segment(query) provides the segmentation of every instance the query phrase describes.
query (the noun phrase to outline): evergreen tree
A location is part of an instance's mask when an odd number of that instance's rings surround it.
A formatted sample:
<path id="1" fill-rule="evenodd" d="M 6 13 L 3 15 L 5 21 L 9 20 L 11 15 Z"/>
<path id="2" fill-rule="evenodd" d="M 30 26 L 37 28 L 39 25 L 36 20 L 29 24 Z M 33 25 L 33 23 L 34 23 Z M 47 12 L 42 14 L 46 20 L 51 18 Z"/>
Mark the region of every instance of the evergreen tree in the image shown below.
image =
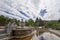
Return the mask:
<path id="1" fill-rule="evenodd" d="M 60 24 L 60 19 L 58 21 Z"/>

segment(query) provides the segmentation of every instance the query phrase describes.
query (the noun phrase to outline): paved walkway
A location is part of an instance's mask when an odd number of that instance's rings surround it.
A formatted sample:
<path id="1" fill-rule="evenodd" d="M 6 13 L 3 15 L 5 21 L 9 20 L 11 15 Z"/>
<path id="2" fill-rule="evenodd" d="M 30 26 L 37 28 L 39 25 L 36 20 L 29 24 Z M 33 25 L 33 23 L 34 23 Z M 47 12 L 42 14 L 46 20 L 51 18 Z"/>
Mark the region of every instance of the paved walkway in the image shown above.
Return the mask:
<path id="1" fill-rule="evenodd" d="M 60 30 L 49 30 L 52 32 L 60 36 Z"/>

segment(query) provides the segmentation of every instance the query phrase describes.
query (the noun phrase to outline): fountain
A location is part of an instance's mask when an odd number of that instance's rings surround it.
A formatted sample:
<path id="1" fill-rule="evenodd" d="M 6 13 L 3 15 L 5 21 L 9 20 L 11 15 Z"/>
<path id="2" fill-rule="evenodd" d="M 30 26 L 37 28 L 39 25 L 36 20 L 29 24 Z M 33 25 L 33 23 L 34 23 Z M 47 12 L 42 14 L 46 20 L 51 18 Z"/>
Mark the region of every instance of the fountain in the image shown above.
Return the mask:
<path id="1" fill-rule="evenodd" d="M 37 36 L 36 34 L 37 34 L 37 31 L 35 30 L 33 31 L 32 27 L 31 29 L 30 28 L 27 28 L 28 29 L 24 28 L 24 29 L 16 29 L 14 30 L 15 31 L 13 36 L 14 36 L 13 40 L 60 40 L 60 37 L 57 36 L 57 35 L 54 34 L 49 32 L 44 32 L 41 34 Z M 19 34 L 17 35 L 17 34 Z M 31 33 L 32 33 L 32 34 Z M 30 34 L 31 34 L 31 35 Z"/>
<path id="2" fill-rule="evenodd" d="M 60 40 L 60 37 L 56 36 L 55 34 L 48 32 L 47 31 L 45 32 L 45 29 L 43 33 L 39 35 L 38 36 L 36 35 L 37 34 L 37 31 L 34 28 L 29 28 L 29 27 L 27 28 L 26 27 L 23 27 L 23 24 L 21 28 L 18 27 L 14 29 L 12 27 L 16 27 L 14 26 L 15 23 L 13 23 L 11 24 L 10 22 L 9 24 L 6 26 L 7 28 L 6 28 L 6 32 L 9 34 L 11 33 L 13 38 L 9 40 Z M 41 33 L 41 31 L 40 32 Z M 11 27 L 10 26 L 11 26 Z M 41 29 L 40 30 L 41 30 Z M 11 32 L 12 32 L 12 33 Z M 10 35 L 9 36 L 10 36 Z"/>

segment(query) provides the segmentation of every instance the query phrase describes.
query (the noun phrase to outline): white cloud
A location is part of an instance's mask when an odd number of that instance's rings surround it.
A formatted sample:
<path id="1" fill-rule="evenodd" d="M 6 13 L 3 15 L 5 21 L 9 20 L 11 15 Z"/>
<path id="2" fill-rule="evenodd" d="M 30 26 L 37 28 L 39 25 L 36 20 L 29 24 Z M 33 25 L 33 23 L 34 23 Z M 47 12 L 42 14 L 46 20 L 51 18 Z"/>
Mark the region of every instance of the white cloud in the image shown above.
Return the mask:
<path id="1" fill-rule="evenodd" d="M 3 15 L 7 17 L 11 18 L 22 19 L 20 17 L 14 16 L 1 11 L 0 10 L 0 15 Z"/>
<path id="2" fill-rule="evenodd" d="M 49 20 L 56 20 L 60 19 L 60 11 L 59 13 L 60 7 L 60 2 L 59 4 L 60 0 L 45 0 L 45 5 L 48 12 L 48 14 L 47 12 L 43 18 Z"/>
<path id="3" fill-rule="evenodd" d="M 23 0 L 0 0 L 0 11 L 4 12 L 5 15 L 5 11 L 8 11 L 9 13 L 12 13 L 12 14 L 17 15 L 16 17 L 18 17 L 20 19 L 18 16 L 25 18 L 25 19 L 30 19 L 28 18 L 19 12 L 19 11 L 23 11 L 24 13 L 27 14 L 30 18 L 35 19 L 36 17 L 39 17 L 45 20 L 56 20 L 60 18 L 60 12 L 59 11 L 60 10 L 60 0 L 25 0 L 23 1 Z M 41 9 L 46 9 L 48 13 L 45 14 L 43 18 L 41 15 L 39 15 Z M 0 13 L 1 14 L 1 13 Z M 7 15 L 8 16 L 8 15 Z M 9 17 L 10 17 L 10 16 Z M 35 18 L 34 17 L 35 17 Z"/>

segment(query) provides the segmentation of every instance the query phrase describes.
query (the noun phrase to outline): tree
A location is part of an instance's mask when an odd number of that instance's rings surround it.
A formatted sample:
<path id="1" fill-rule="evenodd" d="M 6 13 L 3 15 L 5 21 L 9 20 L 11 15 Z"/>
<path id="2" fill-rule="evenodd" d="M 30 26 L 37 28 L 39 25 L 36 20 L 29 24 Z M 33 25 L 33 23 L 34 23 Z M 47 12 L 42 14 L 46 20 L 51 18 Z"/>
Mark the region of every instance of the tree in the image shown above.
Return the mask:
<path id="1" fill-rule="evenodd" d="M 37 17 L 35 23 L 39 22 L 39 19 Z"/>
<path id="2" fill-rule="evenodd" d="M 25 21 L 25 26 L 34 26 L 34 21 L 31 19 L 27 20 L 29 21 Z"/>
<path id="3" fill-rule="evenodd" d="M 58 21 L 60 24 L 60 19 Z"/>
<path id="4" fill-rule="evenodd" d="M 40 18 L 38 19 L 37 17 L 35 22 L 37 26 L 44 26 L 44 21 Z"/>
<path id="5" fill-rule="evenodd" d="M 7 21 L 6 16 L 5 18 L 2 14 L 0 17 L 0 25 L 3 26 L 1 25 L 6 25 L 7 23 Z"/>
<path id="6" fill-rule="evenodd" d="M 45 27 L 48 28 L 59 29 L 60 29 L 60 23 L 57 22 L 59 21 L 50 21 L 46 22 L 46 23 Z"/>
<path id="7" fill-rule="evenodd" d="M 15 20 L 16 23 L 19 27 L 19 20 L 15 19 L 14 19 L 9 18 L 2 15 L 0 17 L 0 26 L 4 26 L 8 24 L 10 22 L 14 21 Z"/>

